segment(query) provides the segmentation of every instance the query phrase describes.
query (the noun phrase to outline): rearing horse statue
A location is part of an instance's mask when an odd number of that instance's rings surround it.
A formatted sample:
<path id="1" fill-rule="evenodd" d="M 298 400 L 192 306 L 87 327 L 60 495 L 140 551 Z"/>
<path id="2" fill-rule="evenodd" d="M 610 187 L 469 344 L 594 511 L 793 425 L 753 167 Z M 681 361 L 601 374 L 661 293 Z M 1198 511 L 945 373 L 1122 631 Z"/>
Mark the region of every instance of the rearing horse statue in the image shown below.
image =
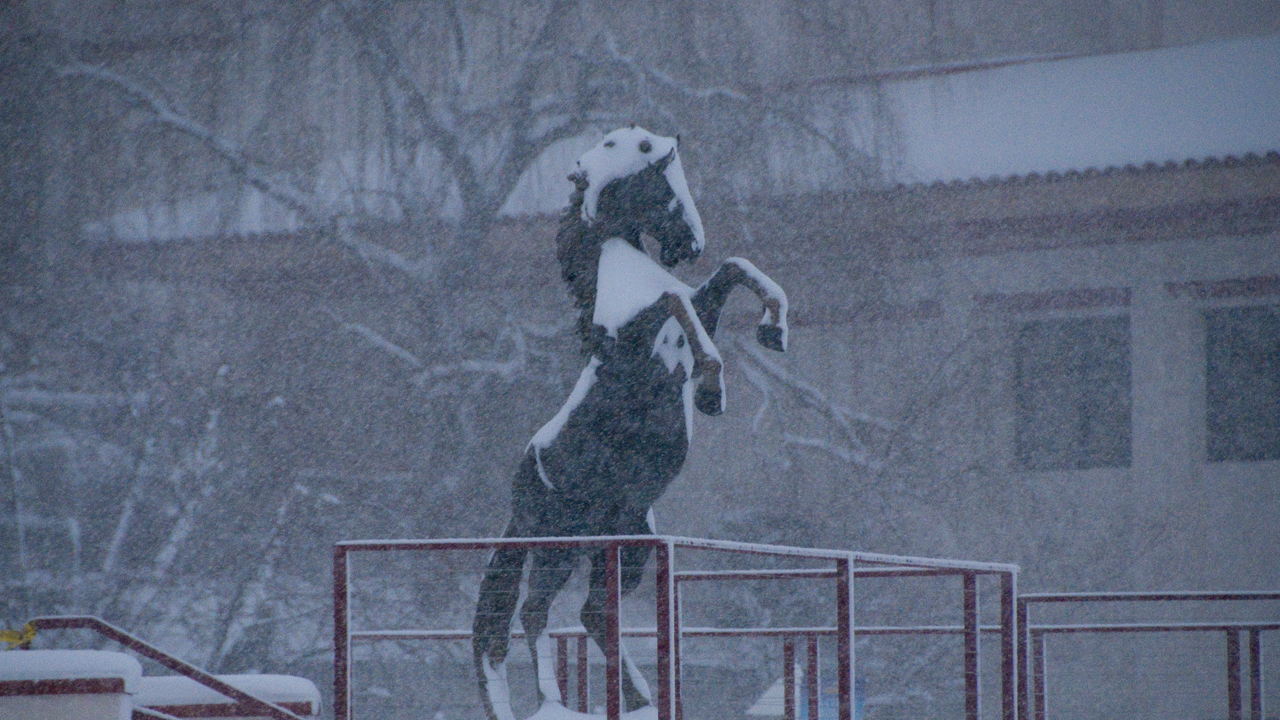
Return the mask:
<path id="1" fill-rule="evenodd" d="M 743 285 L 757 295 L 764 307 L 756 338 L 764 347 L 783 352 L 787 343 L 787 297 L 780 287 L 746 260 L 730 257 L 695 291 L 663 269 L 698 257 L 705 245 L 702 224 L 681 168 L 677 139 L 654 135 L 633 125 L 607 134 L 599 145 L 581 157 L 569 179 L 576 185 L 557 234 L 557 259 L 580 314 L 577 330 L 588 361 L 564 406 L 532 437 L 512 484 L 512 515 L 504 537 L 636 535 L 653 533 L 651 508 L 682 468 L 689 447 L 693 407 L 708 415 L 720 415 L 725 404 L 721 361 L 713 340 L 723 306 L 734 286 Z M 539 679 L 540 702 L 560 702 L 558 688 L 539 675 L 538 639 L 545 631 L 551 602 L 571 576 L 581 549 L 495 550 L 482 580 L 473 628 L 473 650 L 481 693 L 490 720 L 512 720 L 504 666 L 526 555 L 531 558 L 527 594 L 520 616 Z M 592 552 L 588 596 L 581 610 L 581 622 L 600 647 L 605 647 L 605 568 L 603 551 Z M 633 663 L 625 659 L 621 691 L 628 711 L 649 705 L 649 688 Z M 639 585 L 649 548 L 623 548 L 620 587 L 624 595 Z M 641 239 L 646 234 L 658 243 L 660 265 L 649 256 Z"/>

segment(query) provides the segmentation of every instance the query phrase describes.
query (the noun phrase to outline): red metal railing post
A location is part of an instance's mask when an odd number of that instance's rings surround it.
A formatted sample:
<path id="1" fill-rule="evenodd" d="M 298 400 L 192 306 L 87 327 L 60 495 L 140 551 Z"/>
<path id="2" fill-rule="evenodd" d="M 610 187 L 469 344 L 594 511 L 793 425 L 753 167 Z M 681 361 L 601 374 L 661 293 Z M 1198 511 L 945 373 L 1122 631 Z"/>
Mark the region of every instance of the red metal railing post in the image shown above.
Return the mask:
<path id="1" fill-rule="evenodd" d="M 1046 692 L 1045 643 L 1044 635 L 1037 631 L 1033 631 L 1031 637 L 1032 669 L 1034 680 L 1035 720 L 1045 720 L 1047 715 L 1046 708 L 1047 699 Z"/>
<path id="2" fill-rule="evenodd" d="M 817 633 L 809 633 L 806 637 L 807 662 L 806 677 L 806 684 L 808 711 L 808 719 L 813 720 L 818 720 L 820 712 L 820 677 L 819 654 L 819 639 Z"/>
<path id="3" fill-rule="evenodd" d="M 621 720 L 620 614 L 620 546 L 616 543 L 610 543 L 605 547 L 606 579 L 606 593 L 605 614 L 606 626 L 604 651 L 606 667 L 606 717 L 610 720 Z"/>
<path id="4" fill-rule="evenodd" d="M 1016 707 L 1017 685 L 1019 673 L 1018 660 L 1019 656 L 1016 651 L 1016 639 L 1019 627 L 1015 618 L 1016 598 L 1016 575 L 1011 572 L 1001 572 L 1001 656 L 1002 678 L 1002 720 L 1016 720 L 1018 716 Z"/>
<path id="5" fill-rule="evenodd" d="M 675 712 L 675 720 L 683 720 L 682 687 L 682 606 L 679 576 L 673 578 L 672 590 L 673 598 L 673 614 L 672 618 L 673 634 L 674 678 L 673 677 Z"/>
<path id="6" fill-rule="evenodd" d="M 853 720 L 854 659 L 853 654 L 853 608 L 852 585 L 853 579 L 852 556 L 847 556 L 836 559 L 837 631 L 837 660 L 838 716 L 839 720 Z M 815 713 L 809 720 L 818 720 Z"/>
<path id="7" fill-rule="evenodd" d="M 1242 720 L 1242 704 L 1239 629 L 1234 627 L 1228 627 L 1226 631 L 1227 649 L 1227 684 L 1228 706 L 1228 720 Z"/>
<path id="8" fill-rule="evenodd" d="M 556 679 L 562 702 L 567 708 L 568 700 L 568 638 L 564 636 L 556 637 L 557 650 Z"/>
<path id="9" fill-rule="evenodd" d="M 658 720 L 673 720 L 673 682 L 672 651 L 673 637 L 672 614 L 672 576 L 671 569 L 672 545 L 668 542 L 657 546 L 655 554 L 656 629 L 657 634 L 656 643 Z"/>
<path id="10" fill-rule="evenodd" d="M 577 658 L 578 692 L 577 698 L 578 712 L 589 713 L 589 697 L 590 679 L 589 674 L 588 637 L 584 635 L 577 639 Z"/>
<path id="11" fill-rule="evenodd" d="M 350 720 L 350 665 L 349 590 L 349 558 L 345 548 L 341 546 L 335 546 L 333 551 L 334 605 L 334 720 Z"/>
<path id="12" fill-rule="evenodd" d="M 1264 720 L 1263 707 L 1261 630 L 1256 628 L 1249 631 L 1251 718 L 1255 720 Z"/>
<path id="13" fill-rule="evenodd" d="M 963 575 L 964 648 L 965 704 L 965 720 L 979 720 L 980 712 L 979 638 L 979 602 L 976 573 L 966 571 Z"/>
<path id="14" fill-rule="evenodd" d="M 1028 720 L 1030 716 L 1030 689 L 1028 679 L 1030 675 L 1028 647 L 1028 602 L 1019 596 L 1016 600 L 1016 628 L 1017 638 L 1016 647 L 1017 669 L 1017 719 L 1022 720 Z"/>
<path id="15" fill-rule="evenodd" d="M 783 639 L 783 720 L 796 720 L 795 673 L 795 644 L 794 637 L 788 636 Z"/>

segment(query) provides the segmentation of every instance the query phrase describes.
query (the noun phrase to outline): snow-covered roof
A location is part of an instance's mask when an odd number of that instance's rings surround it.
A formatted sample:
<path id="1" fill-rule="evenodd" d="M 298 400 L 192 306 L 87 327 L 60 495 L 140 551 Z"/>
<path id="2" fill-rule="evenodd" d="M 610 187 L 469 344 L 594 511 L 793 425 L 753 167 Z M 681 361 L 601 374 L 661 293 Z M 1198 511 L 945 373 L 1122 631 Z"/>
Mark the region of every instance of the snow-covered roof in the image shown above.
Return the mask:
<path id="1" fill-rule="evenodd" d="M 30 681 L 117 678 L 124 680 L 124 692 L 135 693 L 142 674 L 141 664 L 131 656 L 120 652 L 85 650 L 26 650 L 0 653 L 0 681 L 25 680 Z"/>
<path id="2" fill-rule="evenodd" d="M 1145 165 L 1206 158 L 1265 154 L 1280 148 L 1280 35 L 1200 45 L 1111 55 L 1030 62 L 890 83 L 887 88 L 897 108 L 905 153 L 903 180 L 927 182 Z"/>
<path id="3" fill-rule="evenodd" d="M 225 704 L 235 703 L 231 699 L 189 678 L 180 676 L 143 677 L 134 700 L 137 705 L 151 707 L 188 705 Z M 315 684 L 307 679 L 293 676 L 269 674 L 254 675 L 218 675 L 218 679 L 257 698 L 274 703 L 310 703 L 312 708 L 318 709 L 320 705 L 320 694 Z"/>
<path id="4" fill-rule="evenodd" d="M 928 185 L 934 188 L 944 187 L 956 188 L 1043 183 L 1144 174 L 1166 173 L 1202 169 L 1249 167 L 1268 165 L 1280 165 L 1280 151 L 1270 151 L 1263 155 L 1248 153 L 1241 156 L 1229 155 L 1221 157 L 1189 158 L 1181 161 L 1149 162 L 1138 164 L 1114 165 L 1062 171 L 1032 172 L 1010 175 L 977 176 L 920 183 L 899 182 L 897 188 Z"/>
<path id="5" fill-rule="evenodd" d="M 1114 168 L 1146 171 L 1174 164 L 1263 156 L 1280 149 L 1280 35 L 1110 55 L 1001 58 L 972 64 L 879 73 L 899 130 L 901 165 L 886 168 L 893 181 L 906 184 L 1017 177 L 1052 177 Z M 570 188 L 561 169 L 572 165 L 572 157 L 600 137 L 593 132 L 554 146 L 539 158 L 503 208 L 504 215 L 560 210 Z M 815 159 L 793 149 L 784 161 L 806 169 Z M 821 184 L 821 180 L 807 170 L 801 175 Z M 795 192 L 794 181 L 785 186 Z"/>

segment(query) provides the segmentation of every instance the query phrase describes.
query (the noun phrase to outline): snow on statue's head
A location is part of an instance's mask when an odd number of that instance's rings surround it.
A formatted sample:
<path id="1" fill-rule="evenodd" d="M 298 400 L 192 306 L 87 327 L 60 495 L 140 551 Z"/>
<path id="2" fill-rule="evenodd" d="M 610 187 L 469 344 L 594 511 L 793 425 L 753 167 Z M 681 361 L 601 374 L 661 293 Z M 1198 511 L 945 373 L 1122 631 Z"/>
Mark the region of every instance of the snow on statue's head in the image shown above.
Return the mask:
<path id="1" fill-rule="evenodd" d="M 677 138 L 658 136 L 635 125 L 606 134 L 601 143 L 581 157 L 574 172 L 569 176 L 582 196 L 579 217 L 589 226 L 602 226 L 605 231 L 624 238 L 639 248 L 641 232 L 649 235 L 660 243 L 660 261 L 668 267 L 699 256 L 704 246 L 704 235 L 701 220 L 690 193 L 680 162 Z"/>

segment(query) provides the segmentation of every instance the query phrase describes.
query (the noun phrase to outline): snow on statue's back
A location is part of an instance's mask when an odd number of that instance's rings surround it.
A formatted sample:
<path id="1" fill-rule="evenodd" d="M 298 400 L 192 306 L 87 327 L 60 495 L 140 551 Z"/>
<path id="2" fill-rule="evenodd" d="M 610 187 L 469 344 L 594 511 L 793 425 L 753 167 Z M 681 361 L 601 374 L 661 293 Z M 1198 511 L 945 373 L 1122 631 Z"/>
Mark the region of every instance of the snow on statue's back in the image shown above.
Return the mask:
<path id="1" fill-rule="evenodd" d="M 678 141 L 634 126 L 612 132 L 579 160 L 570 178 L 576 187 L 557 233 L 557 256 L 563 277 L 579 311 L 578 334 L 587 363 L 567 401 L 531 440 L 513 481 L 511 515 L 504 537 L 544 537 L 652 534 L 651 508 L 683 466 L 689 444 L 693 408 L 715 416 L 725 407 L 721 359 L 713 341 L 722 308 L 734 286 L 748 287 L 764 305 L 756 337 L 765 347 L 782 352 L 787 342 L 787 299 L 780 287 L 746 260 L 730 257 L 697 289 L 684 285 L 663 268 L 698 257 L 704 246 L 704 231 L 680 164 Z M 473 628 L 473 647 L 480 692 L 490 720 L 513 720 L 504 669 L 526 555 L 530 557 L 528 588 L 520 616 L 534 662 L 542 707 L 538 719 L 567 717 L 548 659 L 538 655 L 551 601 L 572 575 L 580 550 L 495 550 L 481 585 Z M 582 623 L 600 647 L 604 647 L 604 552 L 592 551 L 588 596 L 581 610 Z M 648 684 L 623 653 L 623 699 L 627 709 L 645 718 L 650 712 Z M 628 593 L 639 584 L 649 548 L 622 549 L 621 592 Z M 649 255 L 643 237 L 657 244 L 658 262 Z"/>
<path id="2" fill-rule="evenodd" d="M 618 329 L 633 319 L 646 308 L 656 304 L 665 293 L 674 293 L 687 298 L 692 296 L 694 291 L 663 269 L 644 252 L 633 247 L 624 241 L 616 238 L 604 242 L 598 267 L 597 294 L 592 322 L 604 329 L 610 337 L 617 338 Z"/>

